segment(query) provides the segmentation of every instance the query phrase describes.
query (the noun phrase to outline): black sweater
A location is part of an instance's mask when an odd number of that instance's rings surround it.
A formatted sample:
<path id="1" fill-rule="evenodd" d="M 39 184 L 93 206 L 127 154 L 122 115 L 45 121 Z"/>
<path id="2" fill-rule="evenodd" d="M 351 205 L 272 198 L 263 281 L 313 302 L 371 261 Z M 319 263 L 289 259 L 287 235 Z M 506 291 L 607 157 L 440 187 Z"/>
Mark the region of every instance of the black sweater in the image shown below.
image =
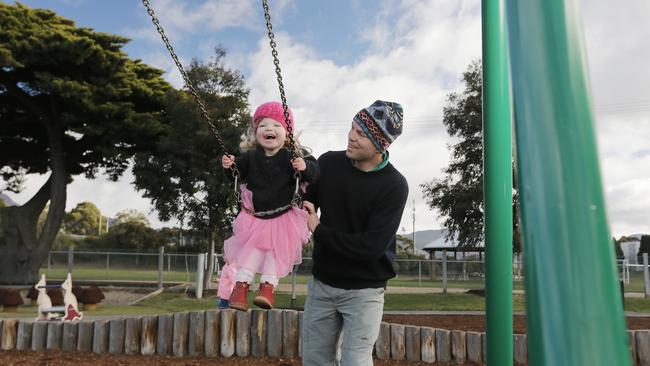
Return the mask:
<path id="1" fill-rule="evenodd" d="M 309 188 L 307 198 L 320 208 L 320 223 L 314 232 L 313 273 L 315 278 L 326 284 L 337 288 L 348 289 L 376 288 L 385 287 L 387 280 L 395 276 L 392 261 L 395 257 L 396 235 L 408 195 L 408 185 L 404 177 L 389 163 L 381 170 L 374 172 L 364 172 L 354 167 L 343 151 L 325 153 L 318 160 L 321 173 L 320 180 Z"/>
<path id="2" fill-rule="evenodd" d="M 294 170 L 291 164 L 291 155 L 284 147 L 273 156 L 266 156 L 262 148 L 247 151 L 236 157 L 235 162 L 240 172 L 242 180 L 246 182 L 248 188 L 253 194 L 253 204 L 256 212 L 268 211 L 290 204 L 295 190 Z M 316 161 L 312 155 L 304 157 L 307 169 L 301 173 L 301 182 L 312 183 L 318 179 L 319 171 Z M 276 215 L 264 217 L 269 218 L 279 216 L 281 212 Z"/>

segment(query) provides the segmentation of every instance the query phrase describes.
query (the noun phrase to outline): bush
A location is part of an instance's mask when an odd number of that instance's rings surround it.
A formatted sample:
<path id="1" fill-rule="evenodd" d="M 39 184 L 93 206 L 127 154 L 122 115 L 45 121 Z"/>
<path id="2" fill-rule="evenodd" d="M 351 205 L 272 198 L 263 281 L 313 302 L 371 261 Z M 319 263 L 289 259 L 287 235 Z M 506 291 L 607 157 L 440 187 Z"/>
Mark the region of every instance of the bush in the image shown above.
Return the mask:
<path id="1" fill-rule="evenodd" d="M 3 289 L 0 298 L 0 302 L 3 306 L 10 307 L 15 307 L 23 304 L 24 303 L 19 291 L 16 289 Z"/>
<path id="2" fill-rule="evenodd" d="M 102 301 L 105 297 L 102 291 L 96 286 L 92 286 L 83 290 L 79 300 L 85 304 L 96 304 Z"/>
<path id="3" fill-rule="evenodd" d="M 643 253 L 647 253 L 650 254 L 650 235 L 644 235 L 641 237 L 640 244 L 638 254 L 640 257 Z"/>
<path id="4" fill-rule="evenodd" d="M 39 293 L 39 292 L 33 285 L 29 290 L 26 296 L 26 298 L 32 300 L 32 301 L 36 301 L 38 297 Z"/>
<path id="5" fill-rule="evenodd" d="M 63 296 L 61 289 L 55 288 L 56 289 L 51 289 L 47 291 L 47 294 L 50 298 L 51 302 L 53 306 L 60 306 L 64 305 L 64 301 Z"/>

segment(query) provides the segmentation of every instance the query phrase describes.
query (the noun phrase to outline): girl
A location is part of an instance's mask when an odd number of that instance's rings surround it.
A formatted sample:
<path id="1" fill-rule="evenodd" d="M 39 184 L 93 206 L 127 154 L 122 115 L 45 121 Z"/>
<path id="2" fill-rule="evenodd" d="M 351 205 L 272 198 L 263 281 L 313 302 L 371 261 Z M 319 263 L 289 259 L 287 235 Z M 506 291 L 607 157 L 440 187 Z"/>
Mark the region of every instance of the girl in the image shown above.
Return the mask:
<path id="1" fill-rule="evenodd" d="M 287 128 L 282 104 L 277 102 L 268 102 L 259 106 L 253 116 L 251 132 L 243 140 L 240 146 L 243 152 L 239 157 L 223 156 L 222 165 L 224 169 L 228 169 L 235 163 L 240 173 L 241 179 L 247 183 L 241 185 L 241 210 L 233 223 L 233 236 L 224 242 L 224 255 L 227 262 L 237 268 L 236 281 L 229 303 L 230 307 L 239 310 L 248 310 L 247 293 L 255 273 L 261 273 L 259 292 L 253 301 L 255 305 L 265 309 L 274 308 L 274 288 L 278 286 L 279 278 L 289 274 L 295 264 L 301 263 L 302 255 L 302 246 L 308 242 L 310 236 L 307 223 L 309 213 L 291 204 L 296 188 L 295 170 L 299 171 L 301 183 L 313 183 L 318 178 L 319 170 L 315 159 L 309 155 L 292 159 L 291 154 L 286 147 L 289 143 L 287 136 Z M 292 112 L 288 109 L 292 131 L 294 125 Z"/>

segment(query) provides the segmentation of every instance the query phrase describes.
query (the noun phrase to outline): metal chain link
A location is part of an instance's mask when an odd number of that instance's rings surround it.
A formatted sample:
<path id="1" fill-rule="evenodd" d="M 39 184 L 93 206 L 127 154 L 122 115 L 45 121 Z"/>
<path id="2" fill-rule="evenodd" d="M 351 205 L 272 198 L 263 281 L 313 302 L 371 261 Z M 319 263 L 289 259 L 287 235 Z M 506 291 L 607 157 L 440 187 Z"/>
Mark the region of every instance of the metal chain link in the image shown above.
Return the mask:
<path id="1" fill-rule="evenodd" d="M 268 4 L 268 0 L 262 0 L 262 3 L 268 32 L 269 42 L 272 52 L 271 52 L 274 60 L 275 70 L 285 119 L 285 123 L 287 127 L 287 136 L 290 142 L 288 149 L 291 155 L 292 159 L 303 156 L 302 151 L 296 147 L 296 143 L 294 139 L 293 132 L 290 122 L 290 118 L 285 93 L 278 54 L 276 47 L 275 36 L 272 27 L 269 5 Z M 296 189 L 291 203 L 301 207 L 302 207 L 302 199 L 297 188 Z M 293 176 L 296 180 L 296 186 L 299 186 L 300 176 L 300 172 L 296 169 Z"/>
<path id="2" fill-rule="evenodd" d="M 151 6 L 149 0 L 141 0 L 166 47 L 178 69 L 190 93 L 199 107 L 203 117 L 208 124 L 213 134 L 217 140 L 224 155 L 230 156 L 221 136 L 210 116 L 201 98 L 187 75 Z M 277 50 L 271 23 L 270 12 L 267 0 L 263 0 L 263 5 L 267 29 L 274 62 L 287 130 L 287 135 L 290 143 L 287 148 L 294 160 L 297 157 L 302 157 L 302 152 L 297 149 L 293 134 L 286 99 Z M 299 192 L 300 173 L 296 170 L 294 174 L 296 181 L 296 187 L 293 198 L 290 204 L 271 211 L 259 212 L 253 212 L 247 209 L 245 210 L 257 217 L 263 217 L 272 215 L 286 210 L 293 205 L 302 206 L 302 198 Z M 237 184 L 240 177 L 240 173 L 235 163 L 231 167 L 232 173 L 235 183 L 235 197 L 239 203 L 241 200 L 240 194 Z"/>
<path id="3" fill-rule="evenodd" d="M 206 107 L 191 81 L 187 75 L 174 50 L 170 42 L 158 20 L 153 9 L 150 4 L 149 0 L 142 0 L 143 5 L 145 6 L 150 17 L 178 69 L 184 81 L 186 86 L 201 110 L 201 114 L 208 124 L 221 149 L 226 156 L 230 156 L 221 136 L 208 112 Z M 241 175 L 235 163 L 231 167 L 233 177 L 236 179 Z"/>
<path id="4" fill-rule="evenodd" d="M 302 157 L 302 153 L 297 149 L 293 134 L 293 130 L 290 124 L 290 119 L 285 93 L 278 54 L 276 47 L 275 36 L 272 27 L 268 0 L 262 0 L 266 25 L 268 32 L 269 42 L 272 52 L 271 51 L 273 57 L 279 90 L 282 103 L 286 126 L 287 126 L 287 136 L 290 142 L 288 149 L 290 151 L 292 158 Z"/>

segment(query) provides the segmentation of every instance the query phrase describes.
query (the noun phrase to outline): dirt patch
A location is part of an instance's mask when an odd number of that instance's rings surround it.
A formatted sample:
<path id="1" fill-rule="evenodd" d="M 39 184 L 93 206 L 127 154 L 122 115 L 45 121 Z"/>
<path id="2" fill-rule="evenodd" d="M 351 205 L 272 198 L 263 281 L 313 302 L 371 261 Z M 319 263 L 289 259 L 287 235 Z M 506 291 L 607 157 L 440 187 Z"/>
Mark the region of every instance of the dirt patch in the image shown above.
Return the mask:
<path id="1" fill-rule="evenodd" d="M 301 366 L 300 360 L 283 358 L 277 359 L 268 358 L 234 357 L 230 358 L 216 357 L 211 358 L 205 357 L 188 357 L 178 358 L 169 356 L 165 357 L 159 356 L 134 356 L 107 354 L 81 353 L 73 353 L 58 351 L 1 351 L 0 356 L 0 365 L 7 366 L 52 366 L 75 365 L 110 366 L 134 365 L 132 366 L 151 365 L 176 366 L 211 366 L 215 365 L 232 366 L 251 366 L 255 365 L 276 366 Z M 373 365 L 380 366 L 395 366 L 418 365 L 423 364 L 418 362 L 375 360 Z M 455 366 L 463 366 L 456 363 Z"/>
<path id="2" fill-rule="evenodd" d="M 102 302 L 103 305 L 126 305 L 130 304 L 146 295 L 147 294 L 140 291 L 136 292 L 132 291 L 118 290 L 111 290 L 109 291 L 104 291 L 105 298 Z"/>

